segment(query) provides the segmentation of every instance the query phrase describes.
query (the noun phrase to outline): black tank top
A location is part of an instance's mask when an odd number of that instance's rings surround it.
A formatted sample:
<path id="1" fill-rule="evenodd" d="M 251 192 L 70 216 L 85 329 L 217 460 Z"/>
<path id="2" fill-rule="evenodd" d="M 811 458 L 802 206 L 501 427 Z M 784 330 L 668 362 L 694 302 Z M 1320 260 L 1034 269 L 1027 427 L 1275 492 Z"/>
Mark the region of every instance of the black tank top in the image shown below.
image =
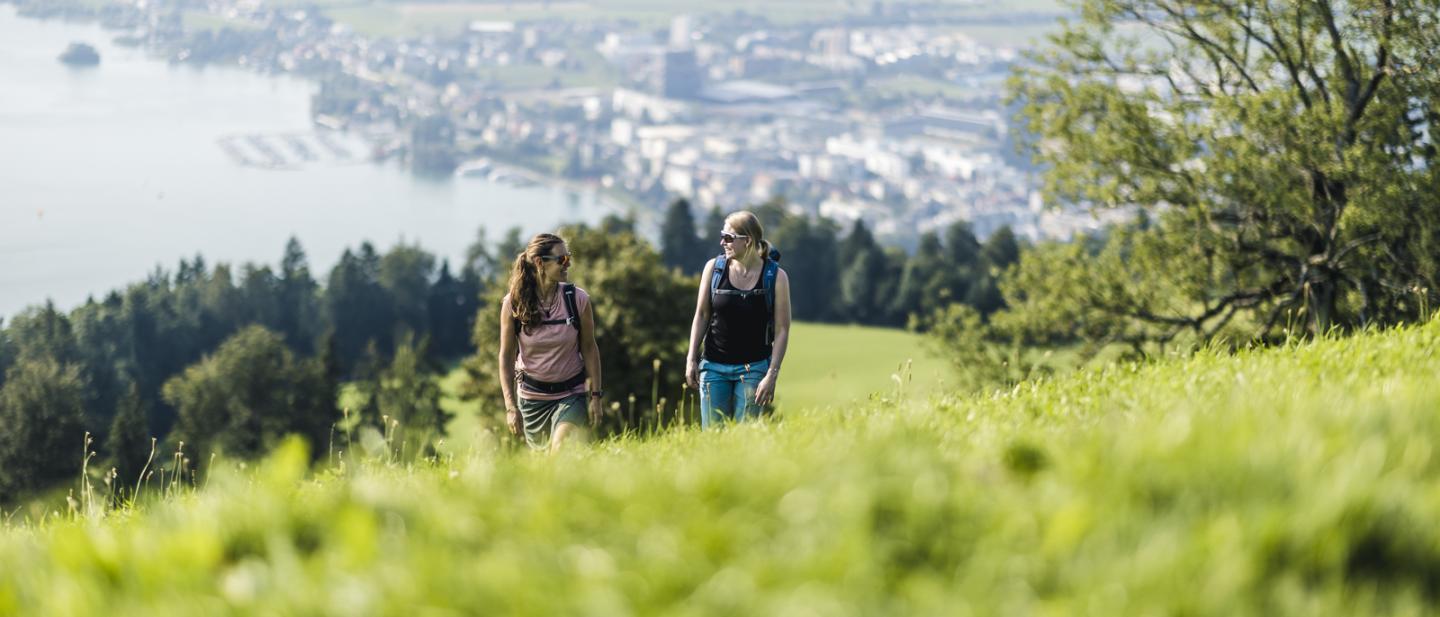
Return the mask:
<path id="1" fill-rule="evenodd" d="M 710 298 L 711 304 L 711 316 L 705 340 L 704 358 L 709 361 L 724 364 L 743 364 L 759 362 L 770 358 L 772 347 L 767 340 L 767 331 L 769 323 L 769 311 L 765 294 L 757 294 L 746 296 L 723 294 L 712 294 Z M 737 289 L 730 283 L 728 263 L 718 287 L 722 289 Z M 763 280 L 756 280 L 754 290 L 763 286 Z"/>

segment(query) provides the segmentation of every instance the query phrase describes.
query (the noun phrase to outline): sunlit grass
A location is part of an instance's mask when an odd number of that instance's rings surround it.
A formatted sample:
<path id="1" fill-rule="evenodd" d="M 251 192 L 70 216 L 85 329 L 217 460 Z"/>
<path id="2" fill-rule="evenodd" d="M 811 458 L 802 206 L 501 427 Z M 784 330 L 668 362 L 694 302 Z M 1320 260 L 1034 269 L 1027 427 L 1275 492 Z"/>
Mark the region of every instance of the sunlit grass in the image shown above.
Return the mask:
<path id="1" fill-rule="evenodd" d="M 1440 441 L 1440 321 L 1431 325 L 1234 355 L 1210 353 L 1146 365 L 1116 364 L 994 394 L 904 401 L 887 394 L 864 404 L 788 412 L 779 421 L 744 425 L 717 432 L 675 431 L 651 439 L 609 441 L 552 458 L 497 449 L 493 439 L 435 461 L 353 457 L 319 474 L 307 474 L 304 453 L 288 447 L 257 468 L 217 472 L 208 489 L 187 490 L 137 510 L 9 527 L 0 536 L 0 614 L 362 614 L 1279 615 L 1416 615 L 1432 613 L 1440 548 L 1440 460 L 1433 445 Z"/>

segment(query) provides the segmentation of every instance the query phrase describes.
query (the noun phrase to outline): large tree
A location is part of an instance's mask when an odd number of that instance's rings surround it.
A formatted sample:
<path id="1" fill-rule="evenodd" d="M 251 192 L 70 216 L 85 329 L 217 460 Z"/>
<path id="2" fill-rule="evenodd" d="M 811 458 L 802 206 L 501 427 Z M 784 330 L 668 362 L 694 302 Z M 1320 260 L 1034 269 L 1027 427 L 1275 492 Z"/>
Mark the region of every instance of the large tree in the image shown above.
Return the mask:
<path id="1" fill-rule="evenodd" d="M 228 455 L 246 457 L 262 454 L 287 434 L 299 434 L 310 440 L 313 452 L 321 452 L 331 425 L 336 421 L 335 394 L 320 362 L 297 359 L 279 335 L 255 324 L 241 330 L 222 344 L 214 353 L 167 381 L 163 389 L 164 399 L 178 410 L 179 419 L 174 438 L 187 442 L 186 450 L 207 458 L 211 452 L 221 451 Z"/>
<path id="2" fill-rule="evenodd" d="M 1433 128 L 1440 119 L 1440 0 L 1081 0 L 1079 20 L 1068 24 L 1012 81 L 1012 95 L 1022 104 L 1052 198 L 1100 207 L 1137 207 L 1151 215 L 1149 223 L 1125 230 L 1100 259 L 1085 259 L 1054 247 L 1028 255 L 1020 269 L 1032 288 L 1012 286 L 1012 305 L 1086 312 L 1133 341 L 1213 338 L 1229 325 L 1236 334 L 1265 337 L 1293 325 L 1315 332 L 1418 318 L 1437 298 L 1440 165 Z"/>
<path id="3" fill-rule="evenodd" d="M 675 199 L 667 209 L 660 229 L 661 258 L 667 267 L 677 268 L 685 274 L 698 273 L 708 258 L 709 248 L 697 235 L 697 225 L 689 202 L 684 199 Z"/>
<path id="4" fill-rule="evenodd" d="M 85 450 L 83 421 L 86 385 L 78 365 L 59 362 L 51 356 L 24 358 L 9 369 L 5 386 L 0 391 L 0 479 L 0 503 L 7 503 L 30 491 L 46 488 L 64 479 L 77 477 Z"/>
<path id="5" fill-rule="evenodd" d="M 313 278 L 308 265 L 308 259 L 297 238 L 292 236 L 287 243 L 280 266 L 277 303 L 280 309 L 275 329 L 284 336 L 289 346 L 304 354 L 313 350 L 321 330 L 319 285 Z"/>

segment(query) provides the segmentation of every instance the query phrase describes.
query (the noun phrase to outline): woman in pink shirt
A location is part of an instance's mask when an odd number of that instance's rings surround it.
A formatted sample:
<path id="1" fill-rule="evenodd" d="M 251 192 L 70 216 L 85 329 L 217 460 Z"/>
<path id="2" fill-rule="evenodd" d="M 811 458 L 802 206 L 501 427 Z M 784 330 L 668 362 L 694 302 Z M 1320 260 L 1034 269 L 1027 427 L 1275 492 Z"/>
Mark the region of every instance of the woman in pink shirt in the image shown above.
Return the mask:
<path id="1" fill-rule="evenodd" d="M 571 436 L 587 439 L 587 427 L 596 425 L 600 419 L 601 381 L 600 357 L 594 334 L 593 314 L 587 292 L 567 282 L 571 257 L 563 238 L 543 233 L 533 237 L 525 251 L 516 257 L 509 283 L 509 293 L 502 299 L 499 362 L 500 383 L 506 408 L 506 424 L 513 435 L 523 434 L 530 448 L 557 451 Z"/>

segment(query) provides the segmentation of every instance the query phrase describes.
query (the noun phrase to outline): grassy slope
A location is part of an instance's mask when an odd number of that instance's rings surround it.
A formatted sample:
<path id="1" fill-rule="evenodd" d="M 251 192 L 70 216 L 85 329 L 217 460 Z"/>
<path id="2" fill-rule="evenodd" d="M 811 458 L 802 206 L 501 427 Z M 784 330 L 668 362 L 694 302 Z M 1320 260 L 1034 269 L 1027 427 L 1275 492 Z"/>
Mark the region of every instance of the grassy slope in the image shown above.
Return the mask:
<path id="1" fill-rule="evenodd" d="M 60 522 L 0 534 L 0 613 L 149 615 L 210 614 L 781 614 L 1330 615 L 1423 614 L 1433 607 L 1440 563 L 1439 382 L 1440 321 L 1423 327 L 1283 349 L 1090 371 L 988 397 L 873 402 L 867 406 L 789 414 L 778 424 L 747 425 L 717 433 L 680 432 L 647 442 L 611 443 L 553 458 L 475 451 L 429 468 L 364 463 L 318 479 L 303 480 L 303 458 L 294 452 L 278 454 L 259 471 L 217 477 L 210 489 L 106 521 Z"/>
<path id="2" fill-rule="evenodd" d="M 896 384 L 891 375 L 904 375 L 906 362 L 910 362 L 908 388 L 913 393 L 924 395 L 941 391 L 947 378 L 948 364 L 925 349 L 920 336 L 900 330 L 855 326 L 843 326 L 799 323 L 794 325 L 777 392 L 777 406 L 783 414 L 810 408 L 842 406 L 867 399 L 873 392 L 895 392 Z"/>

